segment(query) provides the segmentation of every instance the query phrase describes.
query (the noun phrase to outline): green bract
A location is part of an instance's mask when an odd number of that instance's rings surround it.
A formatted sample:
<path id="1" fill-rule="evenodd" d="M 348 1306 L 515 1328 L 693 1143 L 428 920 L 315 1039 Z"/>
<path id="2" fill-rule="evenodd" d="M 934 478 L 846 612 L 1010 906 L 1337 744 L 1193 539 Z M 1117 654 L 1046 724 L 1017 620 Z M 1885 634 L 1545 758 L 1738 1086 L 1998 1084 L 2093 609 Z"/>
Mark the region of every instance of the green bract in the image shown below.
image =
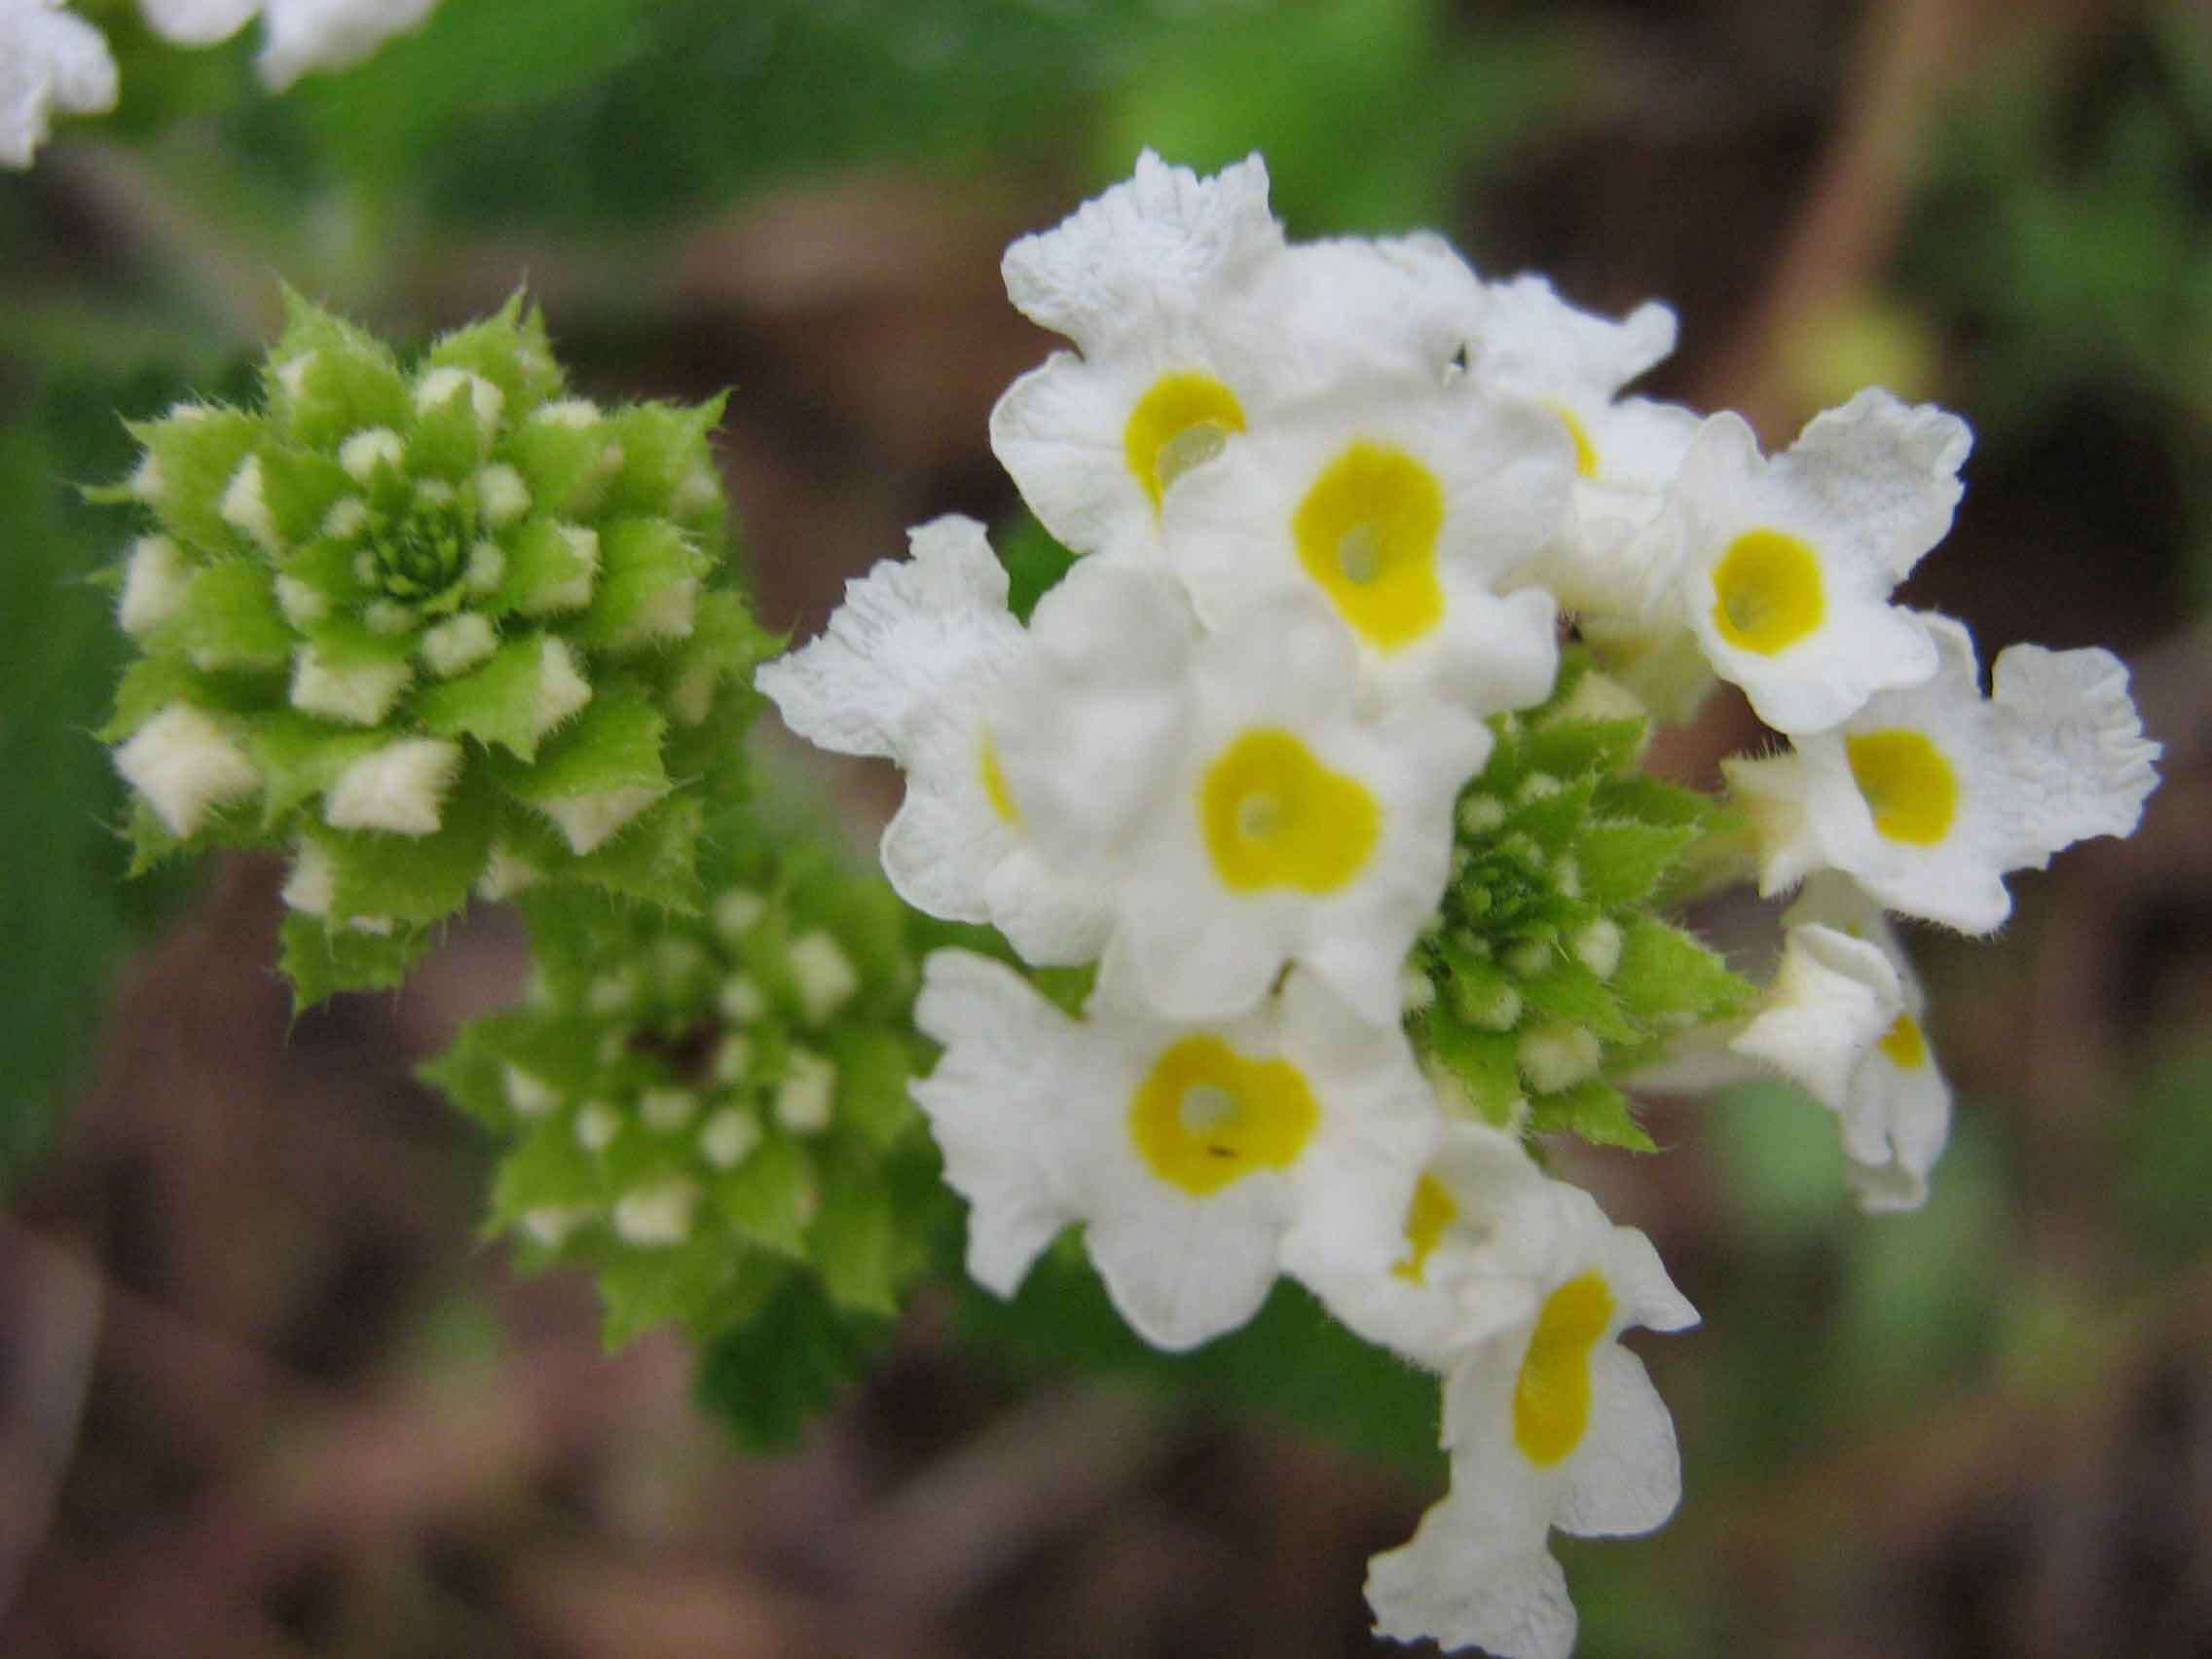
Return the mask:
<path id="1" fill-rule="evenodd" d="M 285 965 L 305 1002 L 344 987 L 395 983 L 437 923 L 478 891 L 500 898 L 539 881 L 579 881 L 677 907 L 696 904 L 697 783 L 734 756 L 734 734 L 752 706 L 749 672 L 767 643 L 735 592 L 714 585 L 727 541 L 725 503 L 707 441 L 721 405 L 601 407 L 568 394 L 539 319 L 516 298 L 498 316 L 444 336 L 411 368 L 365 333 L 293 296 L 288 326 L 264 365 L 265 408 L 185 405 L 132 429 L 145 454 L 129 481 L 95 496 L 143 505 L 156 523 L 124 564 L 119 619 L 140 645 L 104 734 L 135 794 L 138 864 L 207 845 L 279 845 L 292 852 Z"/>
<path id="2" fill-rule="evenodd" d="M 427 1074 L 505 1145 L 493 1187 L 492 1228 L 517 1235 L 529 1258 L 592 1265 L 607 1300 L 609 1339 L 622 1340 L 662 1319 L 677 1319 L 704 1343 L 797 1299 L 825 1298 L 840 1317 L 871 1319 L 892 1313 L 903 1286 L 927 1264 L 923 1206 L 942 1202 L 934 1155 L 905 1090 L 920 1051 L 907 1016 L 915 978 L 903 909 L 887 889 L 763 829 L 749 806 L 720 807 L 708 822 L 708 902 L 697 917 L 608 904 L 591 895 L 535 895 L 525 902 L 536 944 L 537 978 L 523 1009 L 473 1023 Z"/>
<path id="3" fill-rule="evenodd" d="M 1439 913 L 1413 958 L 1433 991 L 1414 1022 L 1416 1038 L 1461 1082 L 1476 1109 L 1500 1126 L 1516 1122 L 1524 1101 L 1533 1129 L 1570 1130 L 1599 1143 L 1652 1150 L 1621 1090 L 1609 1083 L 1671 1035 L 1738 1013 L 1754 992 L 1712 951 L 1658 914 L 1672 876 L 1723 828 L 1710 799 L 1635 771 L 1650 724 L 1636 698 L 1569 653 L 1551 698 L 1536 710 L 1493 720 L 1498 742 L 1485 769 L 1459 796 L 1452 879 Z"/>

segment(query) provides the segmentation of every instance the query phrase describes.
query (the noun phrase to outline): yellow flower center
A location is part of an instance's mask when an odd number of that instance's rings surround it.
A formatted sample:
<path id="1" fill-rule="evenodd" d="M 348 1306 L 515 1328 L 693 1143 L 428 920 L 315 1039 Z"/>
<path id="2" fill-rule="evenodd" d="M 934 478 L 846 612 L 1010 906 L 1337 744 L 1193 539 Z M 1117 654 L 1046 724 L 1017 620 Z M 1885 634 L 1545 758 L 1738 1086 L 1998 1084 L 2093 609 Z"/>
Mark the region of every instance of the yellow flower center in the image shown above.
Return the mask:
<path id="1" fill-rule="evenodd" d="M 1010 825 L 1019 827 L 1021 814 L 1008 785 L 992 734 L 985 728 L 981 738 L 978 766 L 981 784 L 988 802 L 1000 819 Z"/>
<path id="2" fill-rule="evenodd" d="M 1879 1042 L 1880 1051 L 1900 1070 L 1915 1070 L 1926 1064 L 1928 1059 L 1928 1048 L 1922 1028 L 1909 1014 L 1901 1014 Z"/>
<path id="3" fill-rule="evenodd" d="M 1877 830 L 1890 839 L 1923 847 L 1943 841 L 1956 819 L 1959 797 L 1958 776 L 1949 761 L 1928 737 L 1917 730 L 1899 728 L 1847 737 L 1847 758 L 1853 778 L 1872 813 Z"/>
<path id="4" fill-rule="evenodd" d="M 1127 465 L 1145 491 L 1157 514 L 1167 488 L 1185 472 L 1219 454 L 1230 436 L 1246 430 L 1245 417 L 1236 396 L 1225 384 L 1201 372 L 1169 373 L 1155 383 L 1132 410 L 1124 429 L 1124 453 Z"/>
<path id="5" fill-rule="evenodd" d="M 1737 536 L 1713 571 L 1716 597 L 1712 620 L 1723 639 L 1737 647 L 1764 655 L 1774 655 L 1802 640 L 1820 627 L 1825 615 L 1825 597 L 1819 561 L 1813 549 L 1798 538 L 1774 530 L 1757 529 Z"/>
<path id="6" fill-rule="evenodd" d="M 1420 638 L 1442 621 L 1445 601 L 1436 569 L 1436 549 L 1445 512 L 1443 485 L 1428 467 L 1405 452 L 1361 440 L 1351 443 L 1322 473 L 1296 509 L 1292 529 L 1300 563 L 1361 638 L 1380 650 L 1390 652 Z"/>
<path id="7" fill-rule="evenodd" d="M 1599 468 L 1599 457 L 1585 424 L 1566 404 L 1554 401 L 1546 405 L 1563 423 L 1573 444 L 1576 471 L 1583 478 L 1596 478 Z"/>
<path id="8" fill-rule="evenodd" d="M 1443 1186 L 1432 1176 L 1424 1174 L 1418 1183 L 1408 1211 L 1404 1230 L 1410 1245 L 1408 1256 L 1393 1266 L 1393 1273 L 1418 1285 L 1425 1283 L 1425 1265 L 1451 1224 L 1458 1217 L 1457 1205 Z"/>
<path id="9" fill-rule="evenodd" d="M 1520 1372 L 1513 1402 L 1515 1442 L 1525 1456 L 1541 1467 L 1556 1464 L 1574 1452 L 1587 1431 L 1591 1408 L 1591 1352 L 1610 1323 L 1616 1304 L 1603 1275 L 1592 1271 L 1563 1284 L 1549 1296 L 1542 1308 Z"/>
<path id="10" fill-rule="evenodd" d="M 1162 1052 L 1132 1097 L 1129 1113 L 1130 1135 L 1147 1166 L 1161 1179 L 1198 1198 L 1209 1197 L 1258 1169 L 1285 1169 L 1295 1162 L 1318 1125 L 1319 1108 L 1302 1073 L 1286 1060 L 1246 1060 L 1217 1036 L 1203 1035 L 1181 1039 Z"/>
<path id="11" fill-rule="evenodd" d="M 1223 751 L 1207 770 L 1199 786 L 1199 815 L 1204 839 L 1219 878 L 1234 892 L 1251 893 L 1285 887 L 1311 894 L 1328 894 L 1350 884 L 1367 865 L 1381 836 L 1382 811 L 1374 796 L 1356 779 L 1327 769 L 1297 737 L 1278 727 L 1249 730 Z"/>

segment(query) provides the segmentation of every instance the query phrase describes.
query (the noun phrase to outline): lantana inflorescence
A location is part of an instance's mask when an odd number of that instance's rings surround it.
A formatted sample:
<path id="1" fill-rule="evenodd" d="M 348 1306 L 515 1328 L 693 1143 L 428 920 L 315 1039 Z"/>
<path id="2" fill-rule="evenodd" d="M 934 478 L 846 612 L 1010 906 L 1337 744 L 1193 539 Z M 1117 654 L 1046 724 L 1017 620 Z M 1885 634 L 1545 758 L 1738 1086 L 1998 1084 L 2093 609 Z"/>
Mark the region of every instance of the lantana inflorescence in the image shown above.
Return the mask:
<path id="1" fill-rule="evenodd" d="M 143 455 L 129 479 L 94 496 L 138 507 L 149 522 L 119 567 L 118 619 L 142 653 L 125 676 L 105 733 L 135 800 L 131 830 L 140 864 L 211 845 L 276 845 L 288 853 L 286 968 L 306 1002 L 336 988 L 394 983 L 442 921 L 476 893 L 503 899 L 539 882 L 577 882 L 658 904 L 693 906 L 701 782 L 732 763 L 734 731 L 754 705 L 747 675 L 768 643 L 722 575 L 727 511 L 707 439 L 721 404 L 604 407 L 570 392 L 538 319 L 518 298 L 496 317 L 446 335 L 409 366 L 362 331 L 293 295 L 288 326 L 264 364 L 261 408 L 188 403 L 131 428 Z"/>
<path id="2" fill-rule="evenodd" d="M 1950 1100 L 1920 1022 L 1927 1004 L 1890 912 L 1984 932 L 2009 913 L 2005 878 L 2083 835 L 2128 833 L 2156 778 L 2120 666 L 2104 651 L 2006 651 L 1987 699 L 1965 627 L 1900 605 L 1894 590 L 1949 530 L 1972 435 L 1955 415 L 1864 391 L 1769 458 L 1748 424 L 1626 394 L 1674 346 L 1674 317 L 1654 302 L 1616 321 L 1572 309 L 1540 277 L 1486 282 L 1436 237 L 1295 244 L 1271 216 L 1258 157 L 1203 180 L 1146 153 L 1132 178 L 1006 255 L 1014 305 L 1075 345 L 1014 384 L 991 421 L 996 452 L 1073 568 L 1020 621 L 981 525 L 941 519 L 855 584 L 826 634 L 757 676 L 793 729 L 830 749 L 896 759 L 908 793 L 882 847 L 893 887 L 934 916 L 995 925 L 1030 969 L 1094 966 L 1088 1001 L 1071 1011 L 1000 961 L 945 949 L 926 961 L 915 1022 L 944 1052 L 914 1091 L 969 1213 L 969 1271 L 1001 1295 L 1072 1225 L 1123 1314 L 1155 1345 L 1185 1348 L 1242 1323 L 1282 1274 L 1304 1282 L 1346 1326 L 1437 1375 L 1454 1486 L 1407 1546 L 1376 1559 L 1368 1592 L 1383 1634 L 1538 1659 L 1568 1650 L 1576 1621 L 1548 1533 L 1624 1534 L 1663 1523 L 1681 1490 L 1672 1419 L 1620 1333 L 1695 1323 L 1649 1241 L 1545 1168 L 1547 1136 L 1650 1151 L 1629 1091 L 1756 1065 L 1792 1077 L 1836 1114 L 1858 1196 L 1873 1210 L 1919 1203 L 1948 1129 Z M 1687 719 L 1719 681 L 1736 685 L 1790 749 L 1734 764 L 1720 799 L 1642 770 L 1653 727 Z M 1804 884 L 1771 958 L 1729 961 L 1693 931 L 1688 901 L 1753 874 L 1770 895 Z"/>

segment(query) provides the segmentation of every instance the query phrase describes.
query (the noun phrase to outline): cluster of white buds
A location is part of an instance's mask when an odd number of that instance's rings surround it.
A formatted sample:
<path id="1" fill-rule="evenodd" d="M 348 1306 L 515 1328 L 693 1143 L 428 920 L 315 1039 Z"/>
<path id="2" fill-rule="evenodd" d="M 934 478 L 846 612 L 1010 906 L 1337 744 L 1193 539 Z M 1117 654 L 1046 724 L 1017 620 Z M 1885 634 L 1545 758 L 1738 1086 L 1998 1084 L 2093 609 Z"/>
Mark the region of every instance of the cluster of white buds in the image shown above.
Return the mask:
<path id="1" fill-rule="evenodd" d="M 1744 423 L 1620 395 L 1673 346 L 1674 317 L 1654 304 L 1616 323 L 1569 309 L 1539 279 L 1485 283 L 1438 238 L 1291 244 L 1271 213 L 1257 158 L 1203 180 L 1146 154 L 1132 178 L 1006 255 L 1014 305 L 1075 344 L 1013 386 L 992 417 L 993 445 L 1041 523 L 1080 558 L 1023 624 L 980 526 L 940 519 L 853 587 L 823 637 L 756 676 L 793 729 L 829 749 L 896 759 L 908 789 L 881 854 L 898 892 L 931 915 L 994 925 L 1031 966 L 1097 965 L 1088 1004 L 1071 1015 L 1006 965 L 951 949 L 930 958 L 915 1019 L 945 1052 L 915 1091 L 970 1212 L 969 1270 L 1002 1294 L 1073 1224 L 1124 1316 L 1157 1346 L 1186 1348 L 1240 1325 L 1288 1273 L 1351 1328 L 1440 1374 L 1453 1492 L 1368 1582 L 1382 1633 L 1543 1659 L 1571 1647 L 1575 1617 L 1547 1535 L 1648 1530 L 1675 1508 L 1680 1479 L 1672 1420 L 1620 1333 L 1694 1323 L 1648 1242 L 1537 1165 L 1528 1136 L 1557 1127 L 1634 1144 L 1611 1081 L 1709 1047 L 1779 1065 L 1837 1111 L 1871 1202 L 1917 1200 L 1949 1111 L 1916 1020 L 1922 1003 L 1882 908 L 1981 930 L 2005 917 L 2004 876 L 2083 834 L 2126 832 L 2155 779 L 2120 667 L 2106 652 L 2008 651 L 1985 702 L 1964 628 L 1892 606 L 1893 587 L 1948 529 L 1969 434 L 1956 417 L 1868 391 L 1766 460 Z M 1793 752 L 1735 769 L 1769 892 L 1823 870 L 1789 917 L 1782 967 L 1758 996 L 1653 912 L 1712 808 L 1633 772 L 1649 719 L 1683 717 L 1717 677 L 1738 684 Z"/>

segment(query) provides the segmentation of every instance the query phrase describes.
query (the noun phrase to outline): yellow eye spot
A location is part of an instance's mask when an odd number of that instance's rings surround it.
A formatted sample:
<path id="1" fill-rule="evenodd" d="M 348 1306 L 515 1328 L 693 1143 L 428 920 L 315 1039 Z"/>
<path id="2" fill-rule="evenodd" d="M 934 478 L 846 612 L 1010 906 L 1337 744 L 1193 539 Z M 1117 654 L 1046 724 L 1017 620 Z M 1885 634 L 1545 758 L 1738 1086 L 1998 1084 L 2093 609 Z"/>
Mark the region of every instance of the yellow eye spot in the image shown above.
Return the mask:
<path id="1" fill-rule="evenodd" d="M 1300 1070 L 1285 1060 L 1247 1060 L 1217 1036 L 1203 1035 L 1181 1039 L 1162 1052 L 1132 1097 L 1129 1114 L 1130 1136 L 1148 1167 L 1162 1180 L 1198 1198 L 1209 1197 L 1258 1169 L 1285 1169 L 1296 1161 L 1318 1124 L 1319 1108 Z"/>
<path id="2" fill-rule="evenodd" d="M 1233 892 L 1251 893 L 1285 887 L 1315 895 L 1338 891 L 1356 878 L 1373 854 L 1381 833 L 1382 810 L 1373 795 L 1356 780 L 1324 767 L 1295 735 L 1269 726 L 1246 732 L 1215 758 L 1199 785 L 1199 815 L 1204 839 L 1218 875 Z"/>
<path id="3" fill-rule="evenodd" d="M 1422 1175 L 1417 1185 L 1405 1221 L 1405 1232 L 1411 1247 L 1408 1256 L 1393 1266 L 1393 1273 L 1418 1285 L 1425 1283 L 1425 1265 L 1448 1228 L 1458 1216 L 1457 1206 L 1444 1187 L 1432 1175 Z"/>
<path id="4" fill-rule="evenodd" d="M 1246 430 L 1245 417 L 1236 396 L 1225 384 L 1200 372 L 1170 373 L 1156 382 L 1134 408 L 1124 428 L 1124 453 L 1127 465 L 1146 492 L 1157 514 L 1167 488 L 1185 472 L 1219 454 L 1230 436 Z"/>
<path id="5" fill-rule="evenodd" d="M 1021 814 L 1008 785 L 992 734 L 987 729 L 983 732 L 979 752 L 979 776 L 986 798 L 999 818 L 1010 825 L 1019 827 Z"/>
<path id="6" fill-rule="evenodd" d="M 1776 531 L 1759 528 L 1737 537 L 1713 571 L 1716 597 L 1712 620 L 1723 639 L 1739 648 L 1771 656 L 1801 641 L 1820 627 L 1825 615 L 1825 597 L 1819 561 L 1812 548 L 1800 539 Z"/>
<path id="7" fill-rule="evenodd" d="M 1872 813 L 1877 830 L 1890 839 L 1922 846 L 1939 844 L 1949 832 L 1957 814 L 1959 790 L 1956 770 L 1933 742 L 1920 731 L 1899 728 L 1847 737 L 1847 758 L 1853 778 Z"/>
<path id="8" fill-rule="evenodd" d="M 1517 1381 L 1513 1403 L 1515 1442 L 1525 1456 L 1539 1466 L 1555 1465 L 1573 1452 L 1587 1431 L 1591 1406 L 1591 1351 L 1608 1327 L 1616 1304 L 1603 1275 L 1592 1271 L 1567 1282 L 1550 1294 L 1541 1310 Z"/>
<path id="9" fill-rule="evenodd" d="M 1436 547 L 1444 517 L 1443 486 L 1429 467 L 1402 451 L 1360 440 L 1351 444 L 1324 470 L 1296 509 L 1291 529 L 1301 564 L 1361 638 L 1381 651 L 1392 651 L 1424 636 L 1442 620 L 1445 600 L 1436 570 Z"/>
<path id="10" fill-rule="evenodd" d="M 1928 1062 L 1928 1048 L 1922 1028 L 1909 1014 L 1901 1014 L 1879 1042 L 1880 1051 L 1900 1070 L 1916 1070 Z"/>
<path id="11" fill-rule="evenodd" d="M 1563 423 L 1573 445 L 1577 474 L 1584 478 L 1596 478 L 1599 468 L 1599 457 L 1585 424 L 1565 403 L 1551 402 L 1546 405 Z"/>

